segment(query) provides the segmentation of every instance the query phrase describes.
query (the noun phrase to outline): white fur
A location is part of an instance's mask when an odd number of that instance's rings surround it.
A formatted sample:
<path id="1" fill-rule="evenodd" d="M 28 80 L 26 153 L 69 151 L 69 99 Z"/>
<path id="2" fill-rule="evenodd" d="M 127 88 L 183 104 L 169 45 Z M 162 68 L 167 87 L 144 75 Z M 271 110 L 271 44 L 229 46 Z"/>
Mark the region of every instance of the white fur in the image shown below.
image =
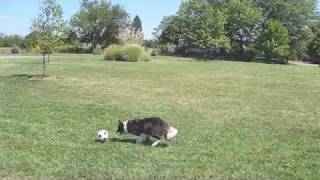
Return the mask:
<path id="1" fill-rule="evenodd" d="M 160 142 L 160 140 L 155 140 L 157 141 L 153 142 L 152 147 L 153 147 L 159 144 Z"/>
<path id="2" fill-rule="evenodd" d="M 178 134 L 178 130 L 177 129 L 173 127 L 169 127 L 166 138 L 167 140 L 171 140 L 173 138 Z"/>
<path id="3" fill-rule="evenodd" d="M 124 133 L 128 133 L 127 125 L 128 121 L 124 121 L 126 122 L 123 122 L 124 128 Z"/>

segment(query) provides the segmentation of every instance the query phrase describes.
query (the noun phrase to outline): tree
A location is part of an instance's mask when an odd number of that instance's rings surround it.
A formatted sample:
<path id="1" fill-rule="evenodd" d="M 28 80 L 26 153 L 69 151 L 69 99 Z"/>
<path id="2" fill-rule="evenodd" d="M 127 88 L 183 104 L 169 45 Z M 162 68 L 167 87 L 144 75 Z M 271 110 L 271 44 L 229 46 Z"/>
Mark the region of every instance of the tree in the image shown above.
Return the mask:
<path id="1" fill-rule="evenodd" d="M 310 32 L 309 28 L 313 18 L 316 16 L 317 0 L 255 0 L 256 6 L 262 9 L 264 20 L 269 21 L 267 20 L 274 19 L 279 20 L 287 29 L 289 33 L 291 57 L 292 58 L 300 57 L 302 53 L 304 53 L 306 49 L 307 43 L 303 41 L 308 41 L 307 34 L 305 34 Z"/>
<path id="2" fill-rule="evenodd" d="M 23 47 L 24 43 L 24 37 L 23 37 L 19 35 L 8 35 L 10 36 L 0 33 L 0 47 L 10 47 L 14 45 L 16 45 L 20 47 Z"/>
<path id="3" fill-rule="evenodd" d="M 46 63 L 45 56 L 48 55 L 48 62 L 50 62 L 50 59 L 49 54 L 53 52 L 53 49 L 57 46 L 59 42 L 63 37 L 61 36 L 63 33 L 64 27 L 63 14 L 61 6 L 57 4 L 58 3 L 54 0 L 44 0 L 42 5 L 40 8 L 40 13 L 37 18 L 33 19 L 32 26 L 32 33 L 35 35 L 43 57 L 43 76 L 47 76 L 46 69 Z"/>
<path id="4" fill-rule="evenodd" d="M 155 31 L 153 34 L 156 38 L 158 42 L 162 44 L 171 43 L 178 44 L 179 39 L 183 38 L 182 31 L 182 19 L 175 15 L 171 16 L 168 16 L 163 18 L 163 19 L 158 27 L 154 29 Z"/>
<path id="5" fill-rule="evenodd" d="M 307 53 L 311 59 L 311 62 L 316 63 L 318 63 L 320 67 L 320 32 L 319 28 L 320 26 L 318 25 L 313 28 L 313 33 L 314 31 L 315 36 L 311 42 L 309 44 L 307 49 Z"/>
<path id="6" fill-rule="evenodd" d="M 28 34 L 25 36 L 25 48 L 31 49 L 34 48 L 38 47 L 39 43 L 38 42 L 37 37 L 35 33 L 36 32 L 32 32 Z"/>
<path id="7" fill-rule="evenodd" d="M 80 11 L 75 14 L 72 18 L 70 23 L 74 32 L 75 32 L 80 39 L 81 42 L 90 43 L 92 51 L 97 45 L 104 47 L 109 45 L 118 41 L 117 36 L 120 29 L 126 27 L 128 23 L 128 14 L 123 8 L 118 5 L 112 5 L 109 1 L 105 0 L 81 0 L 81 7 Z"/>
<path id="8" fill-rule="evenodd" d="M 196 0 L 190 0 L 192 1 L 183 2 L 178 13 L 178 17 L 182 22 L 182 34 L 188 43 L 200 48 L 204 49 L 204 53 L 205 59 L 207 56 L 207 50 L 210 48 L 215 48 L 228 46 L 229 40 L 226 34 L 225 30 L 226 18 L 224 12 L 215 6 L 211 6 L 204 2 Z"/>
<path id="9" fill-rule="evenodd" d="M 244 58 L 244 53 L 247 47 L 253 44 L 258 36 L 260 21 L 262 17 L 261 15 L 261 11 L 255 7 L 253 2 L 249 0 L 248 1 L 234 0 L 230 0 L 229 3 L 226 3 L 225 6 L 228 13 L 227 22 L 226 28 L 235 50 L 239 55 L 240 57 Z"/>
<path id="10" fill-rule="evenodd" d="M 124 29 L 120 29 L 118 36 L 120 43 L 127 44 L 137 44 L 142 45 L 144 41 L 144 36 L 141 30 L 138 29 L 138 30 L 127 28 L 122 28 Z"/>
<path id="11" fill-rule="evenodd" d="M 143 31 L 142 27 L 142 23 L 139 16 L 137 14 L 134 18 L 131 27 L 132 25 L 132 30 L 135 31 L 141 31 L 142 32 Z"/>
<path id="12" fill-rule="evenodd" d="M 289 36 L 288 31 L 286 28 L 280 21 L 276 20 L 270 20 L 266 23 L 265 28 L 266 29 L 262 32 L 258 42 L 258 48 L 263 52 L 265 59 L 269 62 L 271 62 L 272 58 L 279 58 L 281 59 L 285 57 L 289 54 Z"/>

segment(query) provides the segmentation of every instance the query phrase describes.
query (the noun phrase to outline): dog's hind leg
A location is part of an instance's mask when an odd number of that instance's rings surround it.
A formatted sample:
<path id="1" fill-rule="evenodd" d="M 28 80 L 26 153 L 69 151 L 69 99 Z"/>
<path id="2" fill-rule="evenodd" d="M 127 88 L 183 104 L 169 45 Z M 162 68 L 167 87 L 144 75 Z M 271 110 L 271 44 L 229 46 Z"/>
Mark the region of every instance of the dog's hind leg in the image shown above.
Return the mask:
<path id="1" fill-rule="evenodd" d="M 160 142 L 161 137 L 159 136 L 154 136 L 152 137 L 156 139 L 157 140 L 153 142 L 152 147 L 153 147 L 157 146 Z"/>
<path id="2" fill-rule="evenodd" d="M 154 143 L 153 141 L 152 147 L 153 147 L 157 146 L 160 142 L 160 140 L 158 138 Z"/>
<path id="3" fill-rule="evenodd" d="M 147 136 L 148 135 L 142 134 L 136 139 L 136 144 L 141 144 L 146 140 Z"/>

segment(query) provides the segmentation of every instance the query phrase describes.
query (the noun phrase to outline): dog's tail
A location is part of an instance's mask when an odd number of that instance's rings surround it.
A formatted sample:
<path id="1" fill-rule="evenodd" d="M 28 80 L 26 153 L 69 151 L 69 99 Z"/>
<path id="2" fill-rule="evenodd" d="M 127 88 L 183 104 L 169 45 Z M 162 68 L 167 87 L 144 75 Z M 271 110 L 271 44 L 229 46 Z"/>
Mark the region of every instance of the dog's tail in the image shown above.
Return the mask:
<path id="1" fill-rule="evenodd" d="M 170 140 L 175 137 L 178 133 L 178 129 L 177 129 L 173 127 L 169 127 L 167 131 L 166 138 L 168 140 Z"/>

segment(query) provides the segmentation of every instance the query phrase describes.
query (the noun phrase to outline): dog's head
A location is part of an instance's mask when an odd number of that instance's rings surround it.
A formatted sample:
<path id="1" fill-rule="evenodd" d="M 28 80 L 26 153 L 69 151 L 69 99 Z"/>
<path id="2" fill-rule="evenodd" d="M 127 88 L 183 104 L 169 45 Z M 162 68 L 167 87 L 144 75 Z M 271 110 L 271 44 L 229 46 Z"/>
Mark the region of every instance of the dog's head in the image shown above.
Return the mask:
<path id="1" fill-rule="evenodd" d="M 119 121 L 117 132 L 121 134 L 125 133 L 126 129 L 125 131 L 125 124 Z"/>

